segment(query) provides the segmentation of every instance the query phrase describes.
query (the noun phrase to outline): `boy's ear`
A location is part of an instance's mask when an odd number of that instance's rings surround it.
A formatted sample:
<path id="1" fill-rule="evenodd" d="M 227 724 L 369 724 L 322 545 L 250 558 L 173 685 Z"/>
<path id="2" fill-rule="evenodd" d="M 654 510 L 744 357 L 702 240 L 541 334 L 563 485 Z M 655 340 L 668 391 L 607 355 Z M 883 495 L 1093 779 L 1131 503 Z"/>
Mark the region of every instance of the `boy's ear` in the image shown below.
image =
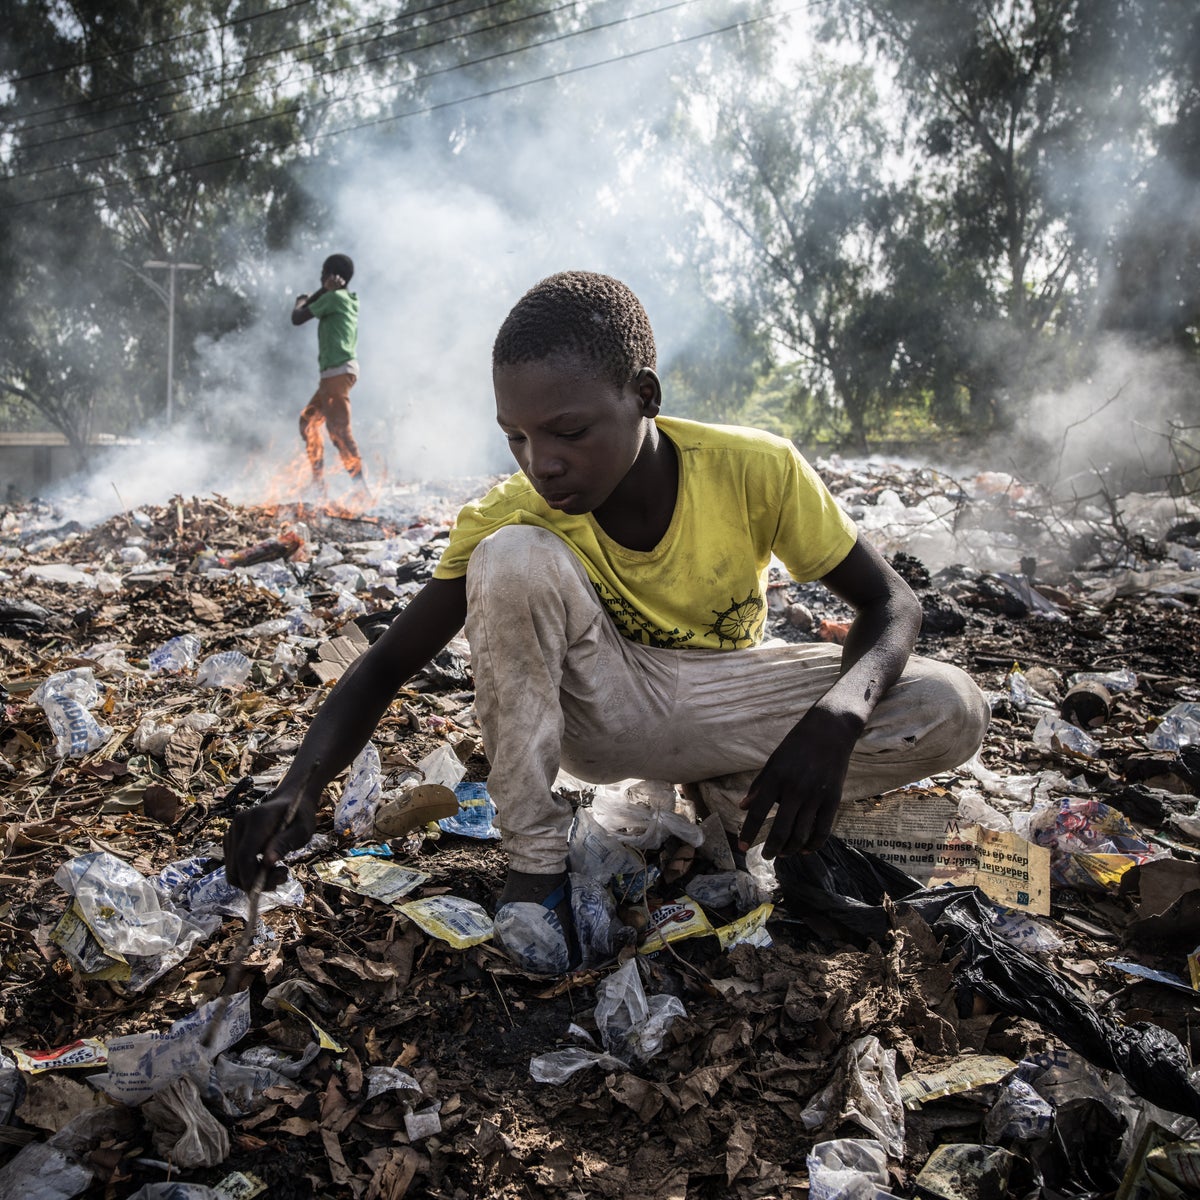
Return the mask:
<path id="1" fill-rule="evenodd" d="M 662 389 L 660 380 L 655 371 L 650 368 L 643 367 L 637 371 L 632 381 L 641 402 L 643 416 L 651 418 L 655 417 L 661 409 L 662 401 Z"/>

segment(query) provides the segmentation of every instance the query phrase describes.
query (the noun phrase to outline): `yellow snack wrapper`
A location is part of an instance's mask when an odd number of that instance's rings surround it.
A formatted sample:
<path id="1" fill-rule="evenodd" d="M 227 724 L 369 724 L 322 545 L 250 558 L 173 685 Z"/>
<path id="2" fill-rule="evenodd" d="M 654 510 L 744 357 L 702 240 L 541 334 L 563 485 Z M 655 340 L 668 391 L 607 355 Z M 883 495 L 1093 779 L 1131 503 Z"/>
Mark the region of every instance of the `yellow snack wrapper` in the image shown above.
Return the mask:
<path id="1" fill-rule="evenodd" d="M 968 1055 L 940 1070 L 909 1073 L 899 1080 L 899 1093 L 905 1109 L 918 1110 L 925 1102 L 998 1082 L 1017 1069 L 1017 1063 L 1007 1057 L 992 1055 Z"/>
<path id="2" fill-rule="evenodd" d="M 650 925 L 638 950 L 639 954 L 652 954 L 661 951 L 669 943 L 714 933 L 713 927 L 699 904 L 686 895 L 676 901 L 664 904 L 650 914 Z"/>
<path id="3" fill-rule="evenodd" d="M 214 1189 L 219 1195 L 227 1200 L 250 1200 L 266 1191 L 266 1184 L 256 1176 L 234 1171 L 215 1185 Z"/>
<path id="4" fill-rule="evenodd" d="M 401 898 L 429 879 L 428 874 L 372 857 L 345 857 L 339 860 L 319 864 L 316 869 L 319 876 L 326 882 L 397 907 Z"/>
<path id="5" fill-rule="evenodd" d="M 774 905 L 768 902 L 760 905 L 749 912 L 729 923 L 714 930 L 723 951 L 727 951 L 736 945 L 743 943 L 761 947 L 770 946 L 773 941 L 766 929 L 766 922 L 773 911 Z"/>
<path id="6" fill-rule="evenodd" d="M 489 940 L 493 934 L 493 921 L 480 905 L 460 897 L 448 896 L 432 896 L 395 906 L 429 935 L 444 940 L 459 950 Z"/>

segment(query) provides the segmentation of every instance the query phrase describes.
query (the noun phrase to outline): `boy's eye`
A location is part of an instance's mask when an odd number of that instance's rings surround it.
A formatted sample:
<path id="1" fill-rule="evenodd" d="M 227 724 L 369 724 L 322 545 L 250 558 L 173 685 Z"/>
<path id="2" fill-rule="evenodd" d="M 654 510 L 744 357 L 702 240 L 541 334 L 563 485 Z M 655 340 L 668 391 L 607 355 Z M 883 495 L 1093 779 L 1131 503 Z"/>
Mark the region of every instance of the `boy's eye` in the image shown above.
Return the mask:
<path id="1" fill-rule="evenodd" d="M 585 428 L 565 432 L 561 432 L 558 436 L 567 440 L 575 440 L 580 438 L 589 431 Z"/>
<path id="2" fill-rule="evenodd" d="M 510 444 L 514 444 L 522 442 L 525 440 L 523 436 L 518 434 L 505 434 L 506 439 Z"/>

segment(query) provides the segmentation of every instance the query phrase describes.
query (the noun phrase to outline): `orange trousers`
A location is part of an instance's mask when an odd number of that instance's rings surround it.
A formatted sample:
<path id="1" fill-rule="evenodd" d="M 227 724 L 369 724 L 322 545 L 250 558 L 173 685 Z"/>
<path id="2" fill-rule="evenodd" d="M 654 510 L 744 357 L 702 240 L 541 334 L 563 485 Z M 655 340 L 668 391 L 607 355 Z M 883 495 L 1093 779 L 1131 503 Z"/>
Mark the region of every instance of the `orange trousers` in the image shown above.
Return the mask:
<path id="1" fill-rule="evenodd" d="M 321 379 L 315 393 L 299 417 L 299 426 L 315 481 L 323 481 L 324 453 L 323 428 L 327 426 L 330 437 L 348 474 L 356 480 L 362 477 L 362 461 L 350 426 L 350 391 L 356 381 L 356 375 L 346 373 Z"/>

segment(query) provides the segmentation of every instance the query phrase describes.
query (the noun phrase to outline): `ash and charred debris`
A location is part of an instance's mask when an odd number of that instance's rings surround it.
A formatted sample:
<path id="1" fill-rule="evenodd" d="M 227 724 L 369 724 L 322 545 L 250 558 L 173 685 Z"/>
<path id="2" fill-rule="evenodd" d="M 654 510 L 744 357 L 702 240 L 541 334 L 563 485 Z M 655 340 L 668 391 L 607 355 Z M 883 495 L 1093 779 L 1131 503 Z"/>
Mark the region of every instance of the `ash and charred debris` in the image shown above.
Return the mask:
<path id="1" fill-rule="evenodd" d="M 55 1195 L 123 1195 L 172 1175 L 239 1195 L 235 1172 L 262 1178 L 271 1196 L 797 1196 L 844 1183 L 904 1196 L 1110 1196 L 1126 1177 L 1130 1196 L 1153 1197 L 1194 1167 L 1192 1108 L 1200 914 L 1199 514 L 1167 496 L 1127 499 L 1119 532 L 1093 512 L 1065 518 L 1036 489 L 994 472 L 963 484 L 932 472 L 819 464 L 833 491 L 922 599 L 921 652 L 963 665 L 991 697 L 994 719 L 981 755 L 965 768 L 912 789 L 898 811 L 943 812 L 978 836 L 954 870 L 1000 844 L 1045 878 L 1046 909 L 1000 909 L 955 874 L 962 901 L 948 906 L 925 835 L 890 823 L 873 862 L 890 892 L 831 854 L 814 877 L 787 879 L 765 943 L 724 950 L 705 932 L 641 962 L 646 993 L 679 998 L 685 1011 L 647 1062 L 606 1061 L 593 1008 L 607 969 L 552 986 L 523 977 L 485 942 L 457 950 L 383 898 L 390 866 L 422 876 L 405 899 L 461 898 L 491 913 L 505 870 L 496 842 L 414 836 L 354 860 L 323 814 L 316 844 L 292 866 L 296 890 L 267 904 L 252 954 L 246 1027 L 201 1082 L 112 1106 L 97 1089 L 106 1067 L 33 1071 L 0 1057 L 0 1186 L 48 1163 L 76 1184 Z M 134 1053 L 146 1034 L 185 1031 L 220 993 L 243 920 L 217 884 L 220 836 L 235 806 L 261 799 L 283 772 L 326 688 L 431 574 L 455 511 L 489 482 L 471 479 L 439 491 L 398 490 L 368 514 L 243 507 L 219 497 L 174 499 L 85 528 L 48 504 L 0 511 L 0 770 L 6 895 L 0 906 L 0 1041 L 11 1050 Z M 193 890 L 195 941 L 162 957 L 126 952 L 124 965 L 65 929 L 64 864 L 107 855 L 145 881 L 175 870 L 174 896 Z M 473 718 L 469 651 L 457 641 L 397 698 L 373 738 L 385 793 L 434 760 L 484 787 L 487 769 Z M 838 641 L 850 613 L 822 588 L 772 576 L 770 635 Z M 530 1057 L 577 1062 L 581 1046 L 606 1066 L 569 1072 L 556 1087 L 530 1079 Z M 676 839 L 649 860 L 676 882 L 696 878 L 695 862 Z M 44 684 L 62 675 L 66 733 L 52 726 Z M 153 669 L 170 646 L 182 668 Z M 74 757 L 71 737 L 97 740 Z"/>

